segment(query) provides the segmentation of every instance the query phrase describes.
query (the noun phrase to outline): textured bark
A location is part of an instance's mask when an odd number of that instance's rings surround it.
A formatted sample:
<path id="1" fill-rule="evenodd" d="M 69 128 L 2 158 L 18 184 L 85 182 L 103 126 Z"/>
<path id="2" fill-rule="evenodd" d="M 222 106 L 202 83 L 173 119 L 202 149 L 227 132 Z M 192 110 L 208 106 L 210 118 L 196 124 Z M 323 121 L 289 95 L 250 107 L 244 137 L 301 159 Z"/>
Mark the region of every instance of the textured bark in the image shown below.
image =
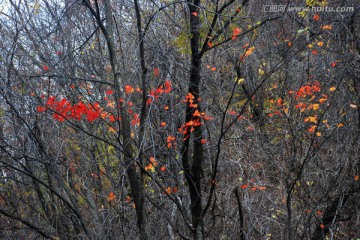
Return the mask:
<path id="1" fill-rule="evenodd" d="M 202 135 L 202 131 L 201 126 L 195 126 L 193 133 L 193 147 L 194 149 L 192 157 L 189 153 L 191 133 L 189 128 L 186 133 L 183 144 L 183 149 L 182 162 L 186 179 L 188 184 L 191 201 L 191 209 L 193 232 L 193 239 L 203 239 L 202 222 L 203 222 L 202 209 L 202 199 L 200 183 L 202 174 L 203 152 L 203 147 L 201 143 Z M 200 23 L 199 15 L 191 13 L 197 12 L 200 5 L 200 1 L 194 1 L 192 2 L 188 1 L 188 6 L 190 13 L 190 31 L 192 36 L 190 41 L 191 45 L 191 61 L 188 92 L 194 96 L 194 104 L 198 104 L 198 99 L 200 96 L 200 91 L 199 86 L 200 82 L 201 60 L 201 55 L 199 51 L 199 45 L 200 35 L 199 31 Z M 186 115 L 185 122 L 194 121 L 201 121 L 198 117 L 194 117 L 193 114 L 195 110 L 188 101 L 186 108 Z"/>

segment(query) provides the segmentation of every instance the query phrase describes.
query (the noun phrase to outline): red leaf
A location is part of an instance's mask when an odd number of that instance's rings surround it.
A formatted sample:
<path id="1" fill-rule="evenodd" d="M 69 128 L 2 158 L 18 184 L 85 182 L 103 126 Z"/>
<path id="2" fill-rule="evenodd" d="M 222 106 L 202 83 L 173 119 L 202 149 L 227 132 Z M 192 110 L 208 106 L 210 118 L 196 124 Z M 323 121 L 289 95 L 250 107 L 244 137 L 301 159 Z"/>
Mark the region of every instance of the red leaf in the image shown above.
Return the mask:
<path id="1" fill-rule="evenodd" d="M 320 18 L 319 14 L 315 14 L 313 17 L 314 22 L 315 21 L 319 21 L 320 19 Z"/>
<path id="2" fill-rule="evenodd" d="M 159 74 L 159 69 L 158 68 L 154 68 L 153 71 L 155 76 L 157 77 L 161 74 Z"/>
<path id="3" fill-rule="evenodd" d="M 191 14 L 196 17 L 198 16 L 198 13 L 196 12 L 192 12 Z"/>
<path id="4" fill-rule="evenodd" d="M 49 67 L 45 65 L 43 65 L 43 70 L 45 71 L 49 71 Z"/>
<path id="5" fill-rule="evenodd" d="M 239 28 L 235 28 L 233 31 L 232 38 L 230 39 L 235 40 L 236 38 L 236 37 L 240 35 L 241 31 L 241 29 Z"/>
<path id="6" fill-rule="evenodd" d="M 46 107 L 38 106 L 37 109 L 38 112 L 45 112 L 47 110 Z"/>
<path id="7" fill-rule="evenodd" d="M 109 91 L 108 89 L 105 93 L 108 95 L 112 95 L 114 92 L 111 88 Z"/>

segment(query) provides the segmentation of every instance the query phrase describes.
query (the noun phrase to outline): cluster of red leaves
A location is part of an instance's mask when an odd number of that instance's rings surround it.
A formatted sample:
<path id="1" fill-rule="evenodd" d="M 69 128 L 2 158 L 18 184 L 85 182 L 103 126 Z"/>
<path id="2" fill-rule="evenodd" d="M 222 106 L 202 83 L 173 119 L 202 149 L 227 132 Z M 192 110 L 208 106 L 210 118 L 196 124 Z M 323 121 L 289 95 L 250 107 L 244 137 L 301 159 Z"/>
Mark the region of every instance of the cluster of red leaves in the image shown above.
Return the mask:
<path id="1" fill-rule="evenodd" d="M 248 188 L 252 190 L 253 191 L 260 190 L 264 190 L 267 188 L 264 186 L 259 186 L 255 184 L 251 185 L 249 184 L 251 183 L 249 183 L 241 185 L 242 190 L 243 189 L 247 189 Z"/>
<path id="2" fill-rule="evenodd" d="M 165 83 L 160 86 L 156 89 L 151 90 L 149 94 L 149 97 L 146 104 L 148 105 L 152 103 L 154 100 L 159 98 L 160 96 L 161 95 L 165 93 L 170 93 L 172 89 L 171 82 L 172 81 L 166 80 Z"/>
<path id="3" fill-rule="evenodd" d="M 102 108 L 100 107 L 98 103 L 90 104 L 86 104 L 82 102 L 79 102 L 75 104 L 71 104 L 68 100 L 64 98 L 59 101 L 58 102 L 54 96 L 50 96 L 46 102 L 45 106 L 38 106 L 37 109 L 38 112 L 44 112 L 48 110 L 52 110 L 54 119 L 63 122 L 66 120 L 75 120 L 80 121 L 84 117 L 88 122 L 92 122 L 100 118 L 110 117 L 108 119 L 112 122 L 116 121 L 116 119 L 113 115 L 103 112 Z"/>
<path id="4" fill-rule="evenodd" d="M 149 163 L 145 168 L 146 171 L 154 171 L 156 166 L 158 165 L 158 163 L 155 159 L 154 157 L 150 157 Z"/>
<path id="5" fill-rule="evenodd" d="M 194 104 L 195 100 L 195 98 L 193 94 L 189 92 L 185 97 L 185 98 L 186 99 L 181 102 L 188 103 L 189 105 L 189 107 L 193 108 L 197 108 L 198 106 L 198 104 Z"/>
<path id="6" fill-rule="evenodd" d="M 309 82 L 303 86 L 299 88 L 299 90 L 295 92 L 293 91 L 288 92 L 291 94 L 294 94 L 295 98 L 296 99 L 305 98 L 309 96 L 313 96 L 315 93 L 320 92 L 321 88 L 320 87 L 320 83 L 317 81 L 312 81 L 314 82 Z"/>
<path id="7" fill-rule="evenodd" d="M 202 125 L 202 120 L 206 121 L 211 120 L 213 119 L 204 112 L 201 112 L 197 109 L 198 107 L 197 101 L 200 101 L 200 98 L 195 101 L 195 97 L 192 93 L 188 93 L 185 98 L 186 99 L 181 102 L 187 103 L 190 108 L 194 108 L 194 111 L 192 115 L 192 119 L 187 122 L 184 124 L 179 128 L 178 127 L 178 132 L 180 132 L 184 135 L 189 134 L 187 133 L 192 132 L 196 129 L 194 128 Z"/>
<path id="8" fill-rule="evenodd" d="M 134 92 L 134 88 L 130 85 L 126 85 L 124 88 L 126 94 L 128 95 Z"/>
<path id="9" fill-rule="evenodd" d="M 107 197 L 107 201 L 110 202 L 114 201 L 116 198 L 116 197 L 115 193 L 111 191 L 108 195 Z"/>
<path id="10" fill-rule="evenodd" d="M 168 195 L 172 194 L 173 192 L 173 194 L 178 192 L 178 188 L 176 187 L 166 187 L 168 188 L 164 188 L 162 193 Z"/>
<path id="11" fill-rule="evenodd" d="M 176 142 L 176 137 L 171 135 L 170 134 L 167 138 L 167 147 L 169 148 L 173 147 L 175 148 L 176 146 L 176 144 L 175 140 Z"/>
<path id="12" fill-rule="evenodd" d="M 234 40 L 238 37 L 236 36 L 239 36 L 241 32 L 241 29 L 239 28 L 235 28 L 233 31 L 231 39 Z"/>

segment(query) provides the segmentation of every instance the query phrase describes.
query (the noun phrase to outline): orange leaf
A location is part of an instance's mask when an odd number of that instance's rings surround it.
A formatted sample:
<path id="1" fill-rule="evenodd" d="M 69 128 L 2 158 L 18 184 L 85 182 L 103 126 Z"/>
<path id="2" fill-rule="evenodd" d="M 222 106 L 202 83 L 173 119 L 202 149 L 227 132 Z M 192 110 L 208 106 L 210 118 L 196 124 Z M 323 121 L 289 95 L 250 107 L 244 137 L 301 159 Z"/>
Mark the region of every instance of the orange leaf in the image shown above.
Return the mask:
<path id="1" fill-rule="evenodd" d="M 319 226 L 322 230 L 323 228 L 324 230 L 325 226 L 324 224 L 320 224 Z"/>
<path id="2" fill-rule="evenodd" d="M 157 165 L 157 163 L 154 157 L 150 157 L 150 163 L 155 166 Z"/>
<path id="3" fill-rule="evenodd" d="M 161 122 L 160 126 L 163 127 L 165 127 L 167 125 L 166 122 Z"/>
<path id="4" fill-rule="evenodd" d="M 312 104 L 313 111 L 314 110 L 320 109 L 319 108 L 319 104 Z"/>
<path id="5" fill-rule="evenodd" d="M 134 92 L 134 88 L 130 85 L 126 85 L 124 88 L 125 92 L 127 95 L 133 92 Z"/>
<path id="6" fill-rule="evenodd" d="M 166 166 L 162 166 L 160 169 L 160 171 L 165 171 L 166 170 Z"/>
<path id="7" fill-rule="evenodd" d="M 165 193 L 169 195 L 170 194 L 172 193 L 172 188 L 171 187 L 167 187 L 165 190 Z"/>
<path id="8" fill-rule="evenodd" d="M 336 89 L 336 87 L 331 87 L 329 90 L 329 91 L 334 92 Z"/>
<path id="9" fill-rule="evenodd" d="M 323 28 L 321 29 L 326 30 L 331 30 L 332 29 L 332 25 L 325 25 L 321 27 Z"/>
<path id="10" fill-rule="evenodd" d="M 307 131 L 311 133 L 314 132 L 317 126 L 315 125 L 314 125 L 310 127 Z"/>
<path id="11" fill-rule="evenodd" d="M 320 19 L 320 18 L 319 14 L 315 14 L 313 17 L 314 22 L 315 21 L 319 21 Z"/>
<path id="12" fill-rule="evenodd" d="M 196 17 L 198 16 L 198 13 L 196 12 L 192 12 L 191 14 Z"/>
<path id="13" fill-rule="evenodd" d="M 359 181 L 359 175 L 356 175 L 354 178 L 355 181 Z"/>
<path id="14" fill-rule="evenodd" d="M 117 131 L 117 129 L 111 126 L 110 126 L 108 131 L 111 132 L 116 133 Z"/>
<path id="15" fill-rule="evenodd" d="M 114 200 L 115 200 L 116 197 L 114 193 L 112 192 L 110 192 L 107 198 L 107 201 L 110 202 Z"/>
<path id="16" fill-rule="evenodd" d="M 305 117 L 304 122 L 310 122 L 316 124 L 317 122 L 317 116 L 310 116 L 306 118 Z"/>
<path id="17" fill-rule="evenodd" d="M 201 115 L 199 111 L 197 110 L 195 110 L 195 112 L 193 114 L 194 117 L 201 117 Z"/>

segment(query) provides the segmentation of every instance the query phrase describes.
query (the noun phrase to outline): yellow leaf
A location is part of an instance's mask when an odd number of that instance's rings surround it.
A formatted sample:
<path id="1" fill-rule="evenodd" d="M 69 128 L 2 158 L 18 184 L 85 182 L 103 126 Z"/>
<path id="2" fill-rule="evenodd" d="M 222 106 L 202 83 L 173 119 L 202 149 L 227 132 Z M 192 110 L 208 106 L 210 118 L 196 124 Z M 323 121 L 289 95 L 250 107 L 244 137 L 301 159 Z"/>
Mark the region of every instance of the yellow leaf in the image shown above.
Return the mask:
<path id="1" fill-rule="evenodd" d="M 304 122 L 310 122 L 316 124 L 317 122 L 317 116 L 311 116 L 306 118 L 305 117 Z"/>
<path id="2" fill-rule="evenodd" d="M 259 75 L 264 75 L 265 74 L 264 69 L 263 71 L 260 67 L 258 70 Z"/>
<path id="3" fill-rule="evenodd" d="M 332 29 L 332 25 L 325 25 L 321 27 L 323 28 L 321 29 L 326 30 L 331 30 Z"/>
<path id="4" fill-rule="evenodd" d="M 302 11 L 298 13 L 299 16 L 303 18 L 306 16 L 307 12 L 308 11 Z"/>
<path id="5" fill-rule="evenodd" d="M 314 104 L 312 105 L 313 109 L 314 110 L 320 109 L 319 108 L 319 104 Z"/>
<path id="6" fill-rule="evenodd" d="M 316 1 L 314 0 L 306 0 L 306 6 L 312 6 L 316 4 Z"/>
<path id="7" fill-rule="evenodd" d="M 320 41 L 322 42 L 318 42 L 317 44 L 320 48 L 321 47 L 324 45 L 324 42 Z"/>
<path id="8" fill-rule="evenodd" d="M 335 88 L 334 86 L 330 88 L 329 91 L 334 92 L 336 90 L 336 86 Z"/>
<path id="9" fill-rule="evenodd" d="M 240 85 L 246 80 L 244 78 L 240 78 L 236 77 L 235 80 L 235 82 L 239 85 Z"/>
<path id="10" fill-rule="evenodd" d="M 320 137 L 321 136 L 321 132 L 316 132 L 316 136 Z"/>

